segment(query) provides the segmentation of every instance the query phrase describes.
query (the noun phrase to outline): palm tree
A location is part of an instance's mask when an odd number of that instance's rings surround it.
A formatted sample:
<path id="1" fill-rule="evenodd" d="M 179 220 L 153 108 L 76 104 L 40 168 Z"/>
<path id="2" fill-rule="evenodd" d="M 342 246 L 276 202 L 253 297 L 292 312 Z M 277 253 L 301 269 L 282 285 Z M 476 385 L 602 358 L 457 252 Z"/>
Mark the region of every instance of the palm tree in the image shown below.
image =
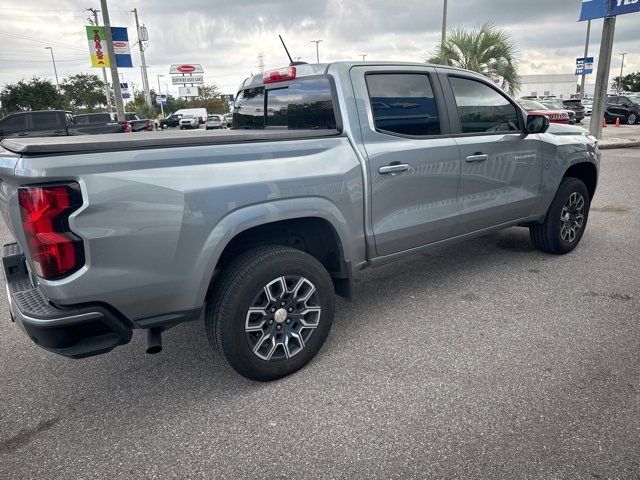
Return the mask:
<path id="1" fill-rule="evenodd" d="M 517 71 L 517 65 L 516 50 L 510 34 L 505 30 L 496 28 L 493 23 L 489 22 L 472 30 L 456 29 L 451 29 L 444 43 L 439 44 L 434 53 L 427 59 L 428 63 L 447 65 L 474 71 L 493 79 L 502 79 L 502 89 L 508 89 L 510 94 L 514 94 L 520 86 L 520 78 Z"/>

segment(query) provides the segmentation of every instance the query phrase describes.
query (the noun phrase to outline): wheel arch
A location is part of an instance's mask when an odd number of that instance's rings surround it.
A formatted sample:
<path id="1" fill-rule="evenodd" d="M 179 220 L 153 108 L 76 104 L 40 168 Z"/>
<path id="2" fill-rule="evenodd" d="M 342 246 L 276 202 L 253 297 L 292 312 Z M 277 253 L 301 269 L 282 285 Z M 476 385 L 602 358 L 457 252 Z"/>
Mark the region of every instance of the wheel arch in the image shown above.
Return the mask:
<path id="1" fill-rule="evenodd" d="M 585 185 L 589 194 L 590 199 L 593 199 L 596 190 L 598 177 L 598 172 L 596 166 L 591 162 L 586 161 L 573 164 L 564 172 L 563 178 L 570 177 L 576 178 L 582 181 Z"/>
<path id="2" fill-rule="evenodd" d="M 306 197 L 256 204 L 241 208 L 230 213 L 219 222 L 210 234 L 199 260 L 204 267 L 198 295 L 198 302 L 204 303 L 207 294 L 215 282 L 218 272 L 239 253 L 253 247 L 269 244 L 286 245 L 306 252 L 318 259 L 328 270 L 333 280 L 336 293 L 350 299 L 352 270 L 349 230 L 347 222 L 336 205 L 324 198 Z"/>

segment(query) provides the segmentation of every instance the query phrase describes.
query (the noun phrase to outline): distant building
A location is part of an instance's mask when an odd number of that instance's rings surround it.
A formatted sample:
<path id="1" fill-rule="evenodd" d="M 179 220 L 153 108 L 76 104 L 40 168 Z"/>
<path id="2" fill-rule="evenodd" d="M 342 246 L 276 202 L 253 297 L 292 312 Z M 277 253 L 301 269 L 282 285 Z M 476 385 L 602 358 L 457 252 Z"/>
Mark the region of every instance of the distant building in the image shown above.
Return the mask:
<path id="1" fill-rule="evenodd" d="M 573 74 L 542 74 L 538 75 L 521 75 L 521 86 L 516 96 L 518 98 L 524 96 L 554 96 L 558 98 L 569 98 L 577 92 L 578 77 Z"/>

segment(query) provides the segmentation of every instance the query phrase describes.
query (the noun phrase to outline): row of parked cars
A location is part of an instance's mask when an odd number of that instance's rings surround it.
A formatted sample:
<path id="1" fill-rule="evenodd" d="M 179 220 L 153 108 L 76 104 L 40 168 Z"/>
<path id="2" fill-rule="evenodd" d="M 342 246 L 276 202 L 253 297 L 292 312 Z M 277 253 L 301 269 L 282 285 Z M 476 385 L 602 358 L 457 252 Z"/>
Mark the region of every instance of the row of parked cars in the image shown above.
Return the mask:
<path id="1" fill-rule="evenodd" d="M 73 115 L 70 111 L 58 110 L 41 111 L 17 112 L 0 119 L 0 139 L 7 137 L 41 137 L 114 133 L 123 133 L 145 131 L 150 131 L 154 129 L 152 120 L 147 119 L 140 119 L 135 112 L 127 112 L 121 121 L 115 113 L 92 113 Z"/>
<path id="2" fill-rule="evenodd" d="M 582 119 L 591 115 L 593 103 L 592 99 L 570 99 L 562 100 L 552 97 L 523 97 L 517 102 L 530 113 L 547 116 L 552 123 L 571 124 L 581 123 Z M 622 123 L 634 125 L 640 122 L 640 93 L 635 94 L 611 95 L 607 97 L 604 118 L 607 123 L 615 123 L 617 119 Z"/>
<path id="3" fill-rule="evenodd" d="M 232 126 L 232 113 L 222 114 L 208 114 L 205 108 L 194 108 L 192 109 L 182 109 L 177 111 L 165 118 L 160 120 L 159 127 L 162 129 L 179 127 L 181 129 L 199 129 L 201 125 L 204 125 L 206 130 L 227 128 Z"/>

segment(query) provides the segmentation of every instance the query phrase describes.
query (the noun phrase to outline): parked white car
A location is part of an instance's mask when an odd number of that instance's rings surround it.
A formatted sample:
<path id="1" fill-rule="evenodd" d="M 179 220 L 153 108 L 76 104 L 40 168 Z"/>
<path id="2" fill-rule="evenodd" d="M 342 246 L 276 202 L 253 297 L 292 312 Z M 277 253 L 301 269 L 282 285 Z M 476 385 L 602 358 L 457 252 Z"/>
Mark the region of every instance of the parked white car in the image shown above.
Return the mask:
<path id="1" fill-rule="evenodd" d="M 182 117 L 179 122 L 179 126 L 181 130 L 182 130 L 186 128 L 192 129 L 191 128 L 199 129 L 200 123 L 199 118 L 195 117 L 194 115 L 188 114 Z"/>
<path id="2" fill-rule="evenodd" d="M 215 114 L 207 116 L 206 127 L 205 125 L 206 130 L 215 129 L 220 129 L 224 128 L 226 124 L 225 125 L 224 119 L 222 115 Z"/>

